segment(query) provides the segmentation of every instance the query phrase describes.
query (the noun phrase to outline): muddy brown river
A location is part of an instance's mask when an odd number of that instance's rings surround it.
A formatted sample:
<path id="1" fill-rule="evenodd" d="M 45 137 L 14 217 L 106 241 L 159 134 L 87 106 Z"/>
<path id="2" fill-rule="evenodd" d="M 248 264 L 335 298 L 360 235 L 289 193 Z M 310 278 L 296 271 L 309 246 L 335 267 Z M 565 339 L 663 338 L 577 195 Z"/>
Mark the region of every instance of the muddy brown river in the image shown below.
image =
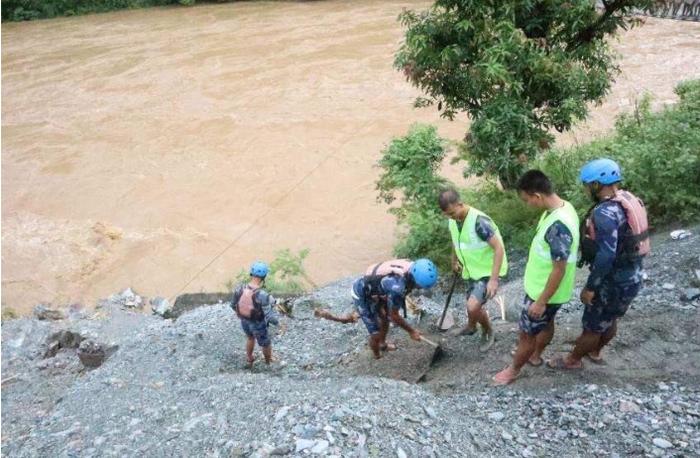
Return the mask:
<path id="1" fill-rule="evenodd" d="M 416 93 L 392 67 L 393 54 L 403 35 L 396 18 L 403 7 L 422 8 L 427 2 L 371 1 L 294 3 L 260 2 L 130 11 L 53 20 L 2 24 L 2 304 L 24 313 L 39 301 L 93 304 L 95 300 L 129 286 L 145 296 L 177 294 L 188 281 L 187 291 L 221 290 L 225 282 L 255 258 L 270 259 L 275 250 L 310 248 L 306 269 L 317 284 L 362 271 L 368 263 L 390 256 L 397 229 L 385 205 L 377 203 L 374 183 L 379 172 L 374 166 L 384 145 L 415 122 L 435 122 L 443 136 L 460 139 L 467 123 L 439 120 L 434 110 L 411 108 Z M 649 18 L 645 26 L 622 35 L 616 47 L 622 56 L 622 73 L 606 103 L 594 109 L 590 122 L 560 140 L 564 143 L 580 142 L 610 129 L 615 115 L 632 107 L 635 97 L 647 89 L 656 95 L 656 106 L 674 101 L 672 89 L 679 80 L 700 76 L 700 24 Z M 462 183 L 458 169 L 445 172 Z"/>

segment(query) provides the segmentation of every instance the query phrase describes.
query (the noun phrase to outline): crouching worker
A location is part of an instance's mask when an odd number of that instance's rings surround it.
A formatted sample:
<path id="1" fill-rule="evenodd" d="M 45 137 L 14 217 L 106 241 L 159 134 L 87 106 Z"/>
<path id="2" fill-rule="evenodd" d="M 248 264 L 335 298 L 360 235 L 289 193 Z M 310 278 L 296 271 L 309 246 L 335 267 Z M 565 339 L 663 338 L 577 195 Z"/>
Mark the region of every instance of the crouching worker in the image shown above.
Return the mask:
<path id="1" fill-rule="evenodd" d="M 356 312 L 362 320 L 370 334 L 369 345 L 375 358 L 380 359 L 382 350 L 387 351 L 396 349 L 396 345 L 385 342 L 389 328 L 389 320 L 405 330 L 413 340 L 420 341 L 422 336 L 419 331 L 410 326 L 399 313 L 405 306 L 406 296 L 415 288 L 430 288 L 436 284 L 438 277 L 438 271 L 433 262 L 427 259 L 412 261 L 405 259 L 387 261 L 370 266 L 364 275 L 354 282 L 352 288 L 352 295 Z"/>
<path id="2" fill-rule="evenodd" d="M 234 290 L 231 305 L 240 319 L 242 328 L 247 337 L 246 347 L 247 363 L 251 368 L 255 359 L 253 352 L 256 340 L 262 351 L 266 363 L 270 364 L 272 360 L 272 354 L 271 339 L 268 333 L 268 327 L 270 323 L 275 325 L 279 324 L 278 318 L 274 309 L 274 298 L 263 289 L 265 279 L 269 270 L 267 265 L 262 262 L 255 262 L 250 269 L 250 280 L 246 285 L 241 284 Z"/>

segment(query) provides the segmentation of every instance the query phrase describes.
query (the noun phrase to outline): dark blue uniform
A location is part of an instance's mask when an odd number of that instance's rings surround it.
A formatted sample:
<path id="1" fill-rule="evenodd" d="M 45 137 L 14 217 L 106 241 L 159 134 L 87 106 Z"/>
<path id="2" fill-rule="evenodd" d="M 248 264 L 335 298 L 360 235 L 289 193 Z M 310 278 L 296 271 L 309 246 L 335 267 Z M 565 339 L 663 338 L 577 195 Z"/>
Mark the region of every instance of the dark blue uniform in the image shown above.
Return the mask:
<path id="1" fill-rule="evenodd" d="M 619 203 L 612 201 L 605 201 L 594 207 L 593 218 L 595 229 L 597 250 L 585 288 L 594 291 L 595 295 L 591 305 L 586 305 L 582 319 L 583 329 L 597 333 L 605 333 L 612 325 L 614 320 L 623 316 L 640 290 L 642 282 L 642 263 L 641 258 L 633 259 L 622 259 L 622 240 L 632 234 L 623 208 Z"/>
<path id="2" fill-rule="evenodd" d="M 372 334 L 379 332 L 380 328 L 380 313 L 385 313 L 388 315 L 391 310 L 395 310 L 399 311 L 405 307 L 405 297 L 408 292 L 405 277 L 398 275 L 387 275 L 380 280 L 379 285 L 380 294 L 377 296 L 371 296 L 367 294 L 367 289 L 364 276 L 355 281 L 352 287 L 354 305 L 369 333 Z M 381 309 L 386 305 L 386 311 Z"/>

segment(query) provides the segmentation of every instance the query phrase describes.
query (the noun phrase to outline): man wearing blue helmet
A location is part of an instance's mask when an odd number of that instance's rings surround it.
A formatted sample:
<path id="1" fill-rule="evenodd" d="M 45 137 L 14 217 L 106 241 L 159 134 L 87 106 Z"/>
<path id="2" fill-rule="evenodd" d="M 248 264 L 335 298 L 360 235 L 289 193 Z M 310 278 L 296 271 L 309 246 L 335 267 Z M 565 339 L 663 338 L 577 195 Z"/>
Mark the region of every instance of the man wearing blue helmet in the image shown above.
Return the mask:
<path id="1" fill-rule="evenodd" d="M 602 364 L 601 350 L 616 336 L 617 320 L 623 316 L 638 293 L 642 282 L 642 258 L 650 251 L 647 217 L 643 203 L 631 193 L 619 189 L 622 175 L 619 165 L 611 159 L 598 159 L 588 163 L 581 169 L 580 178 L 588 195 L 594 202 L 582 229 L 581 258 L 579 265 L 590 264 L 590 274 L 580 297 L 585 307 L 582 319 L 583 331 L 571 353 L 563 357 L 555 358 L 548 362 L 551 368 L 574 369 L 582 368 L 582 359 L 586 356 L 592 363 Z"/>
<path id="2" fill-rule="evenodd" d="M 253 353 L 256 340 L 262 350 L 266 364 L 270 364 L 272 360 L 272 354 L 271 339 L 268 333 L 268 327 L 270 323 L 278 325 L 278 318 L 273 307 L 275 299 L 263 289 L 265 279 L 269 271 L 268 265 L 259 261 L 252 264 L 250 271 L 250 281 L 246 284 L 241 284 L 234 290 L 231 305 L 241 321 L 242 328 L 247 337 L 246 348 L 247 363 L 251 368 L 255 359 Z"/>
<path id="3" fill-rule="evenodd" d="M 355 322 L 359 316 L 362 320 L 370 334 L 369 345 L 376 359 L 381 358 L 381 351 L 389 351 L 397 349 L 395 345 L 386 342 L 390 321 L 394 323 L 406 331 L 413 340 L 421 341 L 421 333 L 409 325 L 399 312 L 405 305 L 406 296 L 415 288 L 431 288 L 437 283 L 438 271 L 433 262 L 427 259 L 412 261 L 405 259 L 397 259 L 375 264 L 368 267 L 364 276 L 357 279 L 353 284 L 351 292 L 355 308 L 354 312 L 344 317 L 336 317 L 325 311 L 317 311 L 316 316 L 338 322 L 345 323 Z"/>

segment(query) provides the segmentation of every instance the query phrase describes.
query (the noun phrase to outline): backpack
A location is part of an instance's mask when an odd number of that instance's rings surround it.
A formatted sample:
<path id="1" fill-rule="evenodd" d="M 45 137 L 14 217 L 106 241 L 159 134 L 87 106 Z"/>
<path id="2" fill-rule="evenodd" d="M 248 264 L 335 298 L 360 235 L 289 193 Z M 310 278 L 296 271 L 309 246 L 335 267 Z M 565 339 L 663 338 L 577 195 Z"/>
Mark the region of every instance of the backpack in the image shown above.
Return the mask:
<path id="1" fill-rule="evenodd" d="M 255 299 L 255 295 L 259 288 L 254 288 L 246 284 L 235 306 L 235 311 L 239 318 L 255 321 L 260 321 L 264 319 L 264 313 L 261 306 L 257 302 Z"/>
<path id="2" fill-rule="evenodd" d="M 647 212 L 643 202 L 627 190 L 618 190 L 610 200 L 616 202 L 621 205 L 625 213 L 631 232 L 619 241 L 622 247 L 618 259 L 630 261 L 640 259 L 648 254 L 651 250 Z M 580 268 L 584 264 L 591 264 L 595 258 L 597 250 L 595 227 L 593 217 L 593 211 L 599 203 L 597 203 L 589 209 L 581 226 L 581 258 L 578 264 Z"/>

